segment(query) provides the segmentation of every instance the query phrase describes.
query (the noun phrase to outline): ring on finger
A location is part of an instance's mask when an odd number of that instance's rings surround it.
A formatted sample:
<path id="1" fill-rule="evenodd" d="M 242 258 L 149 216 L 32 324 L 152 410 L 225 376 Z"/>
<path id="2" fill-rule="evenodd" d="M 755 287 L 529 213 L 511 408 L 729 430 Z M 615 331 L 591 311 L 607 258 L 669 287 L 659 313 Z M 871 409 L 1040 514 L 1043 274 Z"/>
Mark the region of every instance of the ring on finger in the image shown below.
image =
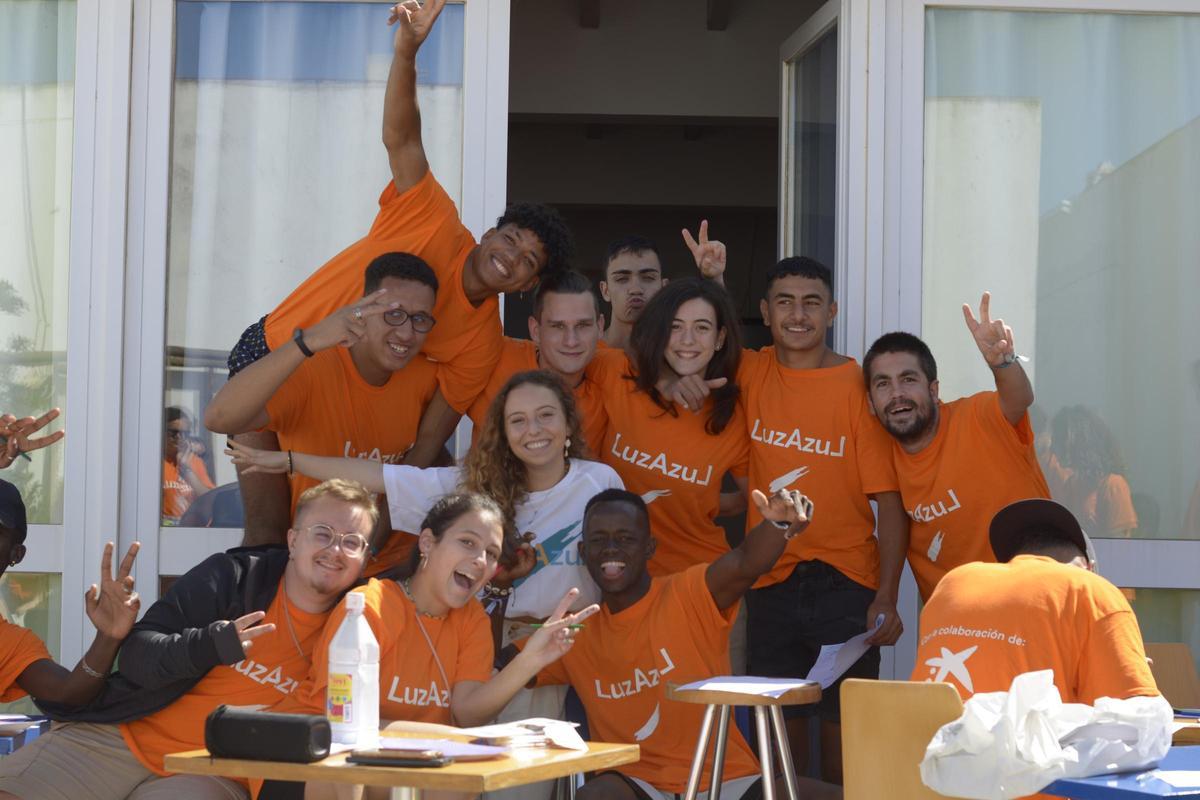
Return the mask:
<path id="1" fill-rule="evenodd" d="M 361 308 L 356 306 L 353 311 L 353 315 L 356 321 L 362 321 L 363 317 L 363 313 Z"/>

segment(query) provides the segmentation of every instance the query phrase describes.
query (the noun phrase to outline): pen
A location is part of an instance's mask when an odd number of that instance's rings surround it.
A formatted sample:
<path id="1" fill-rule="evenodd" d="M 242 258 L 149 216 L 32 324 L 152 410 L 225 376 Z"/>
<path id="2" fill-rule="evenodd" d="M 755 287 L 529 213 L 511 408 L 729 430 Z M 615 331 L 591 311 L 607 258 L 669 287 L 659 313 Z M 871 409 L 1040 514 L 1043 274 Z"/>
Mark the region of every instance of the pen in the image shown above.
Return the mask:
<path id="1" fill-rule="evenodd" d="M 585 625 L 581 623 L 576 623 L 578 624 L 573 624 L 562 626 L 572 630 L 579 630 L 584 629 Z M 535 629 L 540 629 L 547 626 L 543 624 L 532 624 L 528 627 Z"/>
<path id="2" fill-rule="evenodd" d="M 0 448 L 6 448 L 8 441 L 8 437 L 0 434 Z M 27 461 L 32 461 L 31 457 L 25 451 L 18 450 L 17 455 L 23 458 Z"/>

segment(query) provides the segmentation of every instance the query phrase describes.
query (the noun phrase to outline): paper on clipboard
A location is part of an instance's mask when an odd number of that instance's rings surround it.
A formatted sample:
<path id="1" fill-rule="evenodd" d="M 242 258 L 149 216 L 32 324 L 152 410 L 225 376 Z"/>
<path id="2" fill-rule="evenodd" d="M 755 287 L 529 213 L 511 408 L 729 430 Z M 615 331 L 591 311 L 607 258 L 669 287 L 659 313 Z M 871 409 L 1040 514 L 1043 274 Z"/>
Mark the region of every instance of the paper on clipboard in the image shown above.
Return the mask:
<path id="1" fill-rule="evenodd" d="M 880 614 L 875 620 L 875 627 L 851 638 L 841 644 L 823 645 L 813 666 L 807 676 L 807 680 L 820 683 L 822 689 L 827 689 L 851 667 L 869 648 L 865 641 L 883 624 L 884 615 Z"/>

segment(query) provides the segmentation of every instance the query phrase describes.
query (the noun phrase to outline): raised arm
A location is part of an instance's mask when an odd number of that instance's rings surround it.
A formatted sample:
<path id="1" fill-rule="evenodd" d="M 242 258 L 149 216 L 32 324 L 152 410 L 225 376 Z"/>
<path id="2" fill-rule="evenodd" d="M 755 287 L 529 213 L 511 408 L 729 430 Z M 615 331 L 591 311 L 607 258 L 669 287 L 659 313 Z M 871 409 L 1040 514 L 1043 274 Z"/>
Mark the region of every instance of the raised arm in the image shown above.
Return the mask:
<path id="1" fill-rule="evenodd" d="M 727 258 L 726 247 L 722 242 L 708 239 L 708 220 L 701 220 L 698 232 L 699 240 L 693 238 L 688 228 L 682 229 L 682 235 L 686 245 L 691 253 L 699 270 L 704 278 L 712 280 L 722 286 L 726 285 L 723 276 L 726 268 Z"/>
<path id="2" fill-rule="evenodd" d="M 72 671 L 51 660 L 44 659 L 31 663 L 17 678 L 18 685 L 35 698 L 69 706 L 82 706 L 92 700 L 102 689 L 122 641 L 132 628 L 140 608 L 140 600 L 134 589 L 134 580 L 130 574 L 139 548 L 138 542 L 132 545 L 122 561 L 115 579 L 112 572 L 113 543 L 108 542 L 102 556 L 100 585 L 93 584 L 85 594 L 85 607 L 88 616 L 96 628 L 96 635 L 90 647 Z"/>
<path id="3" fill-rule="evenodd" d="M 307 357 L 296 340 L 290 340 L 231 377 L 207 406 L 204 421 L 210 431 L 228 434 L 238 434 L 263 428 L 271 422 L 266 405 Z M 387 290 L 381 289 L 337 311 L 302 333 L 303 345 L 312 353 L 338 346 L 350 347 L 366 334 L 366 317 L 379 314 L 397 306 L 397 302 L 385 303 L 380 300 Z"/>
<path id="4" fill-rule="evenodd" d="M 422 142 L 420 115 L 416 94 L 417 79 L 416 56 L 447 0 L 427 0 L 423 6 L 414 0 L 406 0 L 392 7 L 388 24 L 397 24 L 394 40 L 394 54 L 385 93 L 382 137 L 388 156 L 396 191 L 402 193 L 420 181 L 428 170 L 428 164 Z"/>
<path id="5" fill-rule="evenodd" d="M 979 307 L 979 320 L 975 317 L 969 305 L 963 304 L 963 312 L 966 323 L 985 361 L 992 370 L 998 394 L 1001 411 L 1010 424 L 1017 425 L 1034 401 L 1034 392 L 1028 377 L 1015 353 L 1012 329 L 999 319 L 993 320 L 990 316 L 990 292 L 984 292 Z"/>
<path id="6" fill-rule="evenodd" d="M 386 491 L 381 462 L 367 459 L 327 457 L 289 451 L 258 450 L 231 440 L 225 452 L 246 473 L 272 473 L 281 474 L 300 473 L 320 481 L 338 478 L 357 481 L 369 491 L 379 493 Z"/>
<path id="7" fill-rule="evenodd" d="M 782 554 L 789 540 L 807 527 L 813 512 L 813 504 L 807 497 L 795 490 L 780 490 L 769 498 L 756 488 L 751 494 L 751 499 L 763 517 L 763 521 L 749 532 L 739 545 L 709 565 L 706 572 L 706 584 L 718 607 L 722 610 L 733 605 L 760 577 L 771 569 Z"/>

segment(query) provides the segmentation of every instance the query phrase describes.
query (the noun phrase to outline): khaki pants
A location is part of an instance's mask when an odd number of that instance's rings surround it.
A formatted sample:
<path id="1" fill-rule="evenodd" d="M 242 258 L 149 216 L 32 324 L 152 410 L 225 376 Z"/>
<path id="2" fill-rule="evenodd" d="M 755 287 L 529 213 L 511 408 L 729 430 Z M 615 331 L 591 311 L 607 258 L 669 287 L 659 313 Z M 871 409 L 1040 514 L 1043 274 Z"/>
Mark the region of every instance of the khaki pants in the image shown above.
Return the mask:
<path id="1" fill-rule="evenodd" d="M 117 725 L 85 723 L 56 723 L 50 731 L 14 753 L 0 760 L 0 789 L 25 800 L 208 800 L 247 800 L 249 794 L 244 786 L 228 778 L 182 775 L 160 776 L 145 768 L 129 750 Z"/>

